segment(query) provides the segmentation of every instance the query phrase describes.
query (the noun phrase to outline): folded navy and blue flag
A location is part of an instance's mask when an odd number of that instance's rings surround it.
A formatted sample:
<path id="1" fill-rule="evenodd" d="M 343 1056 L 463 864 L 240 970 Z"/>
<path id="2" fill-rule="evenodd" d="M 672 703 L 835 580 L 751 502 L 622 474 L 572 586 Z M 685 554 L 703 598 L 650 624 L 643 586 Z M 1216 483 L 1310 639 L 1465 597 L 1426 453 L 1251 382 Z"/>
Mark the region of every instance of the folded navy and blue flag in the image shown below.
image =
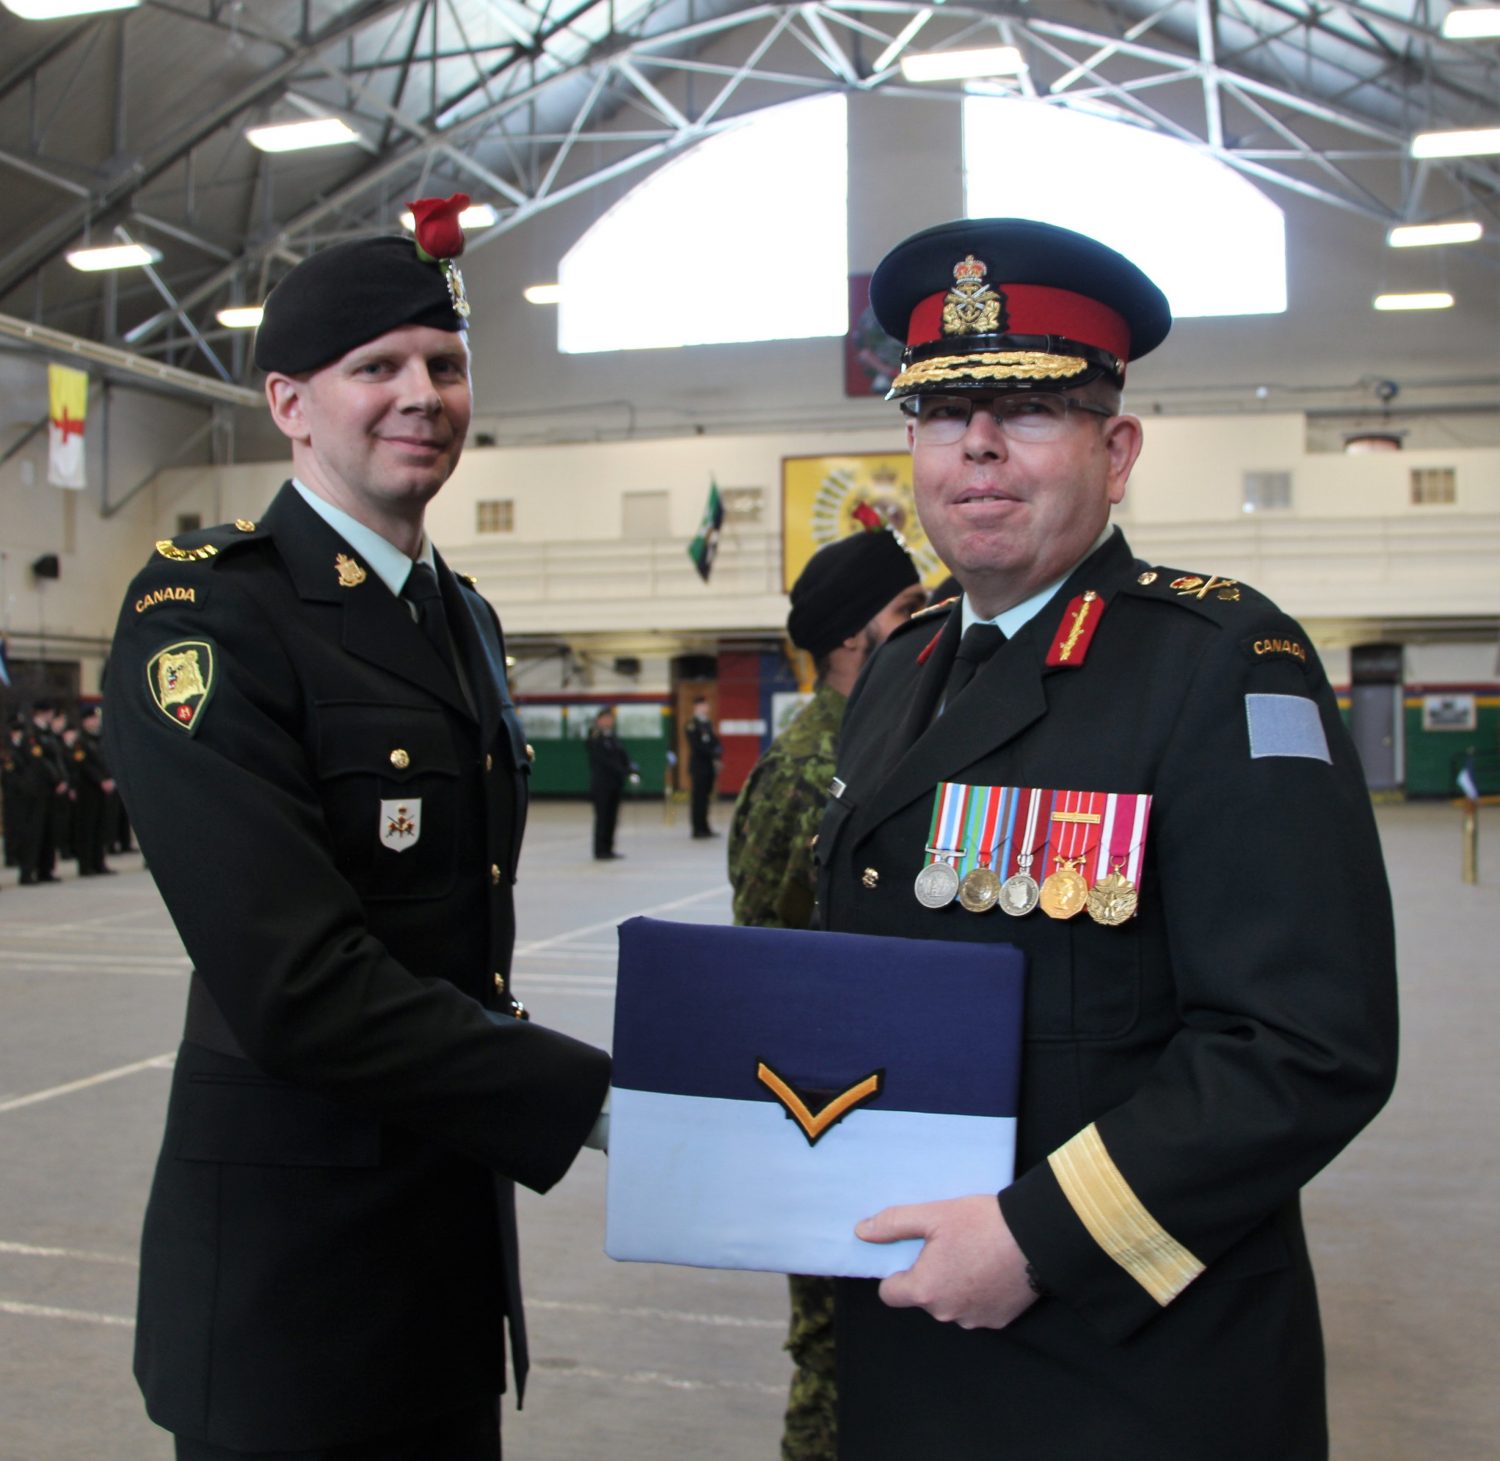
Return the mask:
<path id="1" fill-rule="evenodd" d="M 911 1266 L 921 1242 L 873 1245 L 854 1237 L 853 1224 L 887 1206 L 998 1190 L 1013 1177 L 1023 990 L 1023 955 L 1010 946 L 686 924 L 636 918 L 621 925 L 613 1057 L 605 1251 L 616 1259 L 841 1276 L 881 1277 Z"/>

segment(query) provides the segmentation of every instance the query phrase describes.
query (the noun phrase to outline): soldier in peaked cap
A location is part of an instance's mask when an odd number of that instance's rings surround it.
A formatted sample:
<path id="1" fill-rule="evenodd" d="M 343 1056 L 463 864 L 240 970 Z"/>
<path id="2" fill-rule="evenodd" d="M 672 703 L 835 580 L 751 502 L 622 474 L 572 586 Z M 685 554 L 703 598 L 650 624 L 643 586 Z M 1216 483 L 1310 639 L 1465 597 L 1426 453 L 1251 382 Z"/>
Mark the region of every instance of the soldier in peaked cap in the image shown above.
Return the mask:
<path id="1" fill-rule="evenodd" d="M 919 615 L 878 650 L 851 697 L 841 732 L 837 773 L 816 842 L 820 924 L 833 930 L 930 940 L 935 965 L 946 940 L 1010 942 L 1027 955 L 1027 989 L 1015 1179 L 1002 1191 L 882 1210 L 856 1228 L 866 1241 L 925 1240 L 912 1268 L 880 1282 L 838 1281 L 839 1455 L 869 1461 L 932 1455 L 951 1461 L 1107 1456 L 1114 1460 L 1315 1461 L 1328 1453 L 1316 1298 L 1299 1214 L 1298 1191 L 1376 1113 L 1392 1087 L 1397 1029 L 1390 893 L 1360 766 L 1306 632 L 1254 589 L 1217 575 L 1138 561 L 1110 520 L 1142 445 L 1142 423 L 1120 409 L 1126 366 L 1162 342 L 1171 320 L 1165 297 L 1137 266 L 1094 240 L 1041 223 L 997 218 L 942 225 L 898 245 L 875 271 L 870 294 L 881 323 L 908 346 L 891 394 L 905 413 L 917 505 L 926 534 L 963 589 L 960 600 Z M 1257 892 L 1274 868 L 1275 898 Z"/>
<path id="2" fill-rule="evenodd" d="M 143 1232 L 136 1370 L 152 1418 L 175 1434 L 179 1458 L 496 1459 L 507 1322 L 518 1397 L 526 1370 L 511 1183 L 545 1190 L 561 1177 L 594 1127 L 609 1079 L 606 1054 L 528 1020 L 509 983 L 517 870 L 527 801 L 528 755 L 507 687 L 500 623 L 472 582 L 451 572 L 424 531 L 424 510 L 457 464 L 471 411 L 466 300 L 453 258 L 461 196 L 440 205 L 436 237 L 419 203 L 418 240 L 378 237 L 335 246 L 302 262 L 271 292 L 255 349 L 273 419 L 291 443 L 293 475 L 262 517 L 163 541 L 127 593 L 113 643 L 105 725 L 109 755 L 152 872 L 195 965 L 162 1146 Z"/>
<path id="3" fill-rule="evenodd" d="M 846 700 L 869 656 L 926 601 L 916 566 L 895 533 L 884 527 L 856 532 L 814 552 L 791 588 L 787 633 L 793 644 L 812 657 L 817 678 L 814 695 L 760 758 L 737 797 L 729 836 L 728 863 L 736 925 L 806 929 L 810 925 L 815 887 L 811 846 L 835 765 L 838 731 Z M 784 1461 L 834 1461 L 836 1425 L 832 1282 L 799 1274 L 790 1278 L 791 1322 L 786 1345 L 794 1364 L 781 1451 Z"/>

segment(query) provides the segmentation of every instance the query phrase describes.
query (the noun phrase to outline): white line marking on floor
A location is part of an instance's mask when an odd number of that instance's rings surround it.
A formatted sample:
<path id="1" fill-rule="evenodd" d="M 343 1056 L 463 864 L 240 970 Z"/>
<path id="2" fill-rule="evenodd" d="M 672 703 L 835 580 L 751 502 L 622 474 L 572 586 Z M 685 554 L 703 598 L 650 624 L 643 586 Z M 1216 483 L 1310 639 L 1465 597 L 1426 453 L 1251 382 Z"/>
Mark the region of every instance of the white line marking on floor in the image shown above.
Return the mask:
<path id="1" fill-rule="evenodd" d="M 727 893 L 729 889 L 728 884 L 718 884 L 694 894 L 620 915 L 542 939 L 516 946 L 515 955 L 519 957 L 590 934 L 613 928 L 630 917 L 656 915 Z"/>
<path id="2" fill-rule="evenodd" d="M 171 1069 L 174 1062 L 174 1056 L 171 1052 L 57 1086 L 0 1102 L 0 1114 L 67 1094 L 86 1089 L 134 1074 L 147 1069 Z"/>
<path id="3" fill-rule="evenodd" d="M 550 1365 L 545 1358 L 532 1360 L 533 1370 L 552 1377 L 656 1386 L 676 1391 L 732 1391 L 771 1395 L 785 1395 L 786 1383 L 778 1385 L 761 1382 L 724 1379 L 694 1379 L 651 1371 L 616 1372 L 586 1366 Z"/>
<path id="4" fill-rule="evenodd" d="M 131 1317 L 114 1315 L 49 1306 L 35 1305 L 16 1301 L 0 1299 L 0 1312 L 26 1317 L 59 1319 L 113 1327 L 135 1328 L 135 1320 Z"/>
<path id="5" fill-rule="evenodd" d="M 134 1267 L 139 1266 L 135 1257 L 84 1250 L 76 1250 L 0 1240 L 0 1254 L 29 1257 L 66 1259 L 71 1262 L 87 1262 Z"/>

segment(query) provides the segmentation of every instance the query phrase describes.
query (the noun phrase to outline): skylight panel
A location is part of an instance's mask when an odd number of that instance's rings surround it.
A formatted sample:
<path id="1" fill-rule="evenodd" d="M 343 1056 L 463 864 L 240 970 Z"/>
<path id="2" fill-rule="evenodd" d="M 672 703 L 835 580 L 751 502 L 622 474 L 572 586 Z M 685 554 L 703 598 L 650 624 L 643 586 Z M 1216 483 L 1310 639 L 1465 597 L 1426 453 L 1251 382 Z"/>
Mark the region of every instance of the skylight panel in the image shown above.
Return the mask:
<path id="1" fill-rule="evenodd" d="M 560 261 L 559 348 L 568 353 L 843 335 L 847 329 L 847 109 L 844 97 L 830 94 L 763 110 L 703 141 L 644 181 L 594 225 Z"/>
<path id="2" fill-rule="evenodd" d="M 1079 115 L 1059 106 L 1008 98 L 970 97 L 963 102 L 967 216 L 1027 217 L 1074 229 L 1110 245 L 1137 263 L 1167 294 L 1175 317 L 1281 313 L 1287 308 L 1284 214 L 1240 174 L 1205 151 L 1135 126 Z"/>

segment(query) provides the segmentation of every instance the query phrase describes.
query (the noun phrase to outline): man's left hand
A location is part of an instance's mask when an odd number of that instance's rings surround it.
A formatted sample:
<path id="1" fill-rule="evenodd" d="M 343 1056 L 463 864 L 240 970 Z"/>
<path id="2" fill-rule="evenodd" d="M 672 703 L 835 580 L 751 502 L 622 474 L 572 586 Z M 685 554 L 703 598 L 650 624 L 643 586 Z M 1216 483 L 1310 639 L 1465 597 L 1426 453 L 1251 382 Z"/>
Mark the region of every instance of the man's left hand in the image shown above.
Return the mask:
<path id="1" fill-rule="evenodd" d="M 1026 1258 L 1012 1236 L 994 1195 L 977 1195 L 922 1204 L 889 1207 L 855 1225 L 856 1235 L 869 1242 L 887 1242 L 919 1237 L 925 1242 L 912 1268 L 883 1279 L 878 1290 L 881 1300 L 891 1307 L 920 1307 L 940 1321 L 956 1323 L 962 1328 L 1004 1328 L 1034 1303 L 1037 1296 L 1026 1281 Z"/>

